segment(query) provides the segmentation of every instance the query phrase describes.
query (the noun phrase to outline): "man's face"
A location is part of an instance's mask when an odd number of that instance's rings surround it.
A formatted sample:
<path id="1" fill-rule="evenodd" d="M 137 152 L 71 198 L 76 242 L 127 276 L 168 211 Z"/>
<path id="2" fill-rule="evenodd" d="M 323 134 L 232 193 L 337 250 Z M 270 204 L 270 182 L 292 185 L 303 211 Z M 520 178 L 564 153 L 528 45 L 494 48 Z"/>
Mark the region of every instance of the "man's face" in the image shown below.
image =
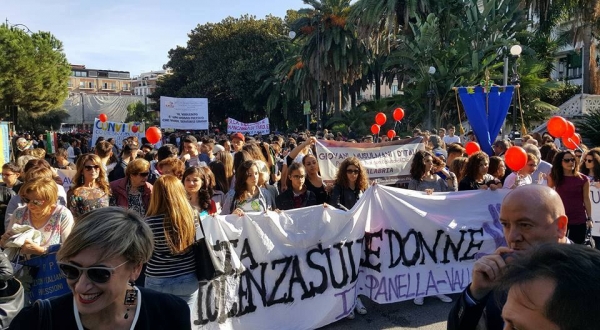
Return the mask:
<path id="1" fill-rule="evenodd" d="M 449 136 L 453 136 L 455 132 L 455 129 L 451 128 L 447 130 L 449 131 L 448 132 Z"/>
<path id="2" fill-rule="evenodd" d="M 241 151 L 244 143 L 241 139 L 237 138 L 233 138 L 231 142 L 232 149 L 236 152 Z"/>
<path id="3" fill-rule="evenodd" d="M 192 142 L 184 142 L 184 151 L 189 154 L 191 155 L 195 155 L 197 152 L 197 144 Z"/>
<path id="4" fill-rule="evenodd" d="M 212 149 L 210 145 L 203 143 L 200 147 L 200 152 L 204 154 L 210 155 L 212 153 Z"/>
<path id="5" fill-rule="evenodd" d="M 560 229 L 559 220 L 553 218 L 553 212 L 549 209 L 552 207 L 551 203 L 543 203 L 536 199 L 528 198 L 522 195 L 509 195 L 502 204 L 500 215 L 500 222 L 503 227 L 503 232 L 509 248 L 516 250 L 526 250 L 533 246 L 535 246 L 545 243 L 557 243 L 566 233 L 566 223 Z"/>
<path id="6" fill-rule="evenodd" d="M 6 185 L 10 187 L 14 186 L 20 174 L 16 172 L 14 172 L 9 169 L 3 169 L 2 172 L 2 181 L 7 184 Z"/>
<path id="7" fill-rule="evenodd" d="M 505 324 L 503 329 L 508 330 L 512 329 L 527 330 L 547 329 L 548 330 L 561 330 L 558 326 L 547 318 L 545 314 L 545 308 L 548 301 L 553 295 L 556 285 L 555 281 L 545 278 L 539 278 L 531 281 L 515 285 L 511 287 L 508 293 L 507 301 L 502 310 L 502 315 Z"/>

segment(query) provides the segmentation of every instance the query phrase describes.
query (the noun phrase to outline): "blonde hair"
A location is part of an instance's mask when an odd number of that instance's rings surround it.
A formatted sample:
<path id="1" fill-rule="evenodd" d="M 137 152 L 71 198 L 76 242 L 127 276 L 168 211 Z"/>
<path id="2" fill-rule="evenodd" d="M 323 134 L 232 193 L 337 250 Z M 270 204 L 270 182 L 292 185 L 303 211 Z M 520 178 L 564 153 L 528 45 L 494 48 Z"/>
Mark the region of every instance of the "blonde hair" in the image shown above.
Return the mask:
<path id="1" fill-rule="evenodd" d="M 99 174 L 95 181 L 99 186 L 107 195 L 111 195 L 110 186 L 107 180 L 106 172 L 102 163 L 99 156 L 90 153 L 83 155 L 78 158 L 77 163 L 76 172 L 73 178 L 73 186 L 69 189 L 74 190 L 84 185 L 83 174 L 84 169 L 86 161 L 92 161 L 95 165 L 99 166 Z"/>
<path id="2" fill-rule="evenodd" d="M 37 158 L 42 159 L 44 159 L 46 155 L 46 150 L 42 148 L 36 148 L 32 150 L 32 155 Z"/>
<path id="3" fill-rule="evenodd" d="M 58 197 L 58 187 L 52 178 L 45 177 L 38 178 L 32 179 L 23 184 L 19 191 L 19 194 L 21 198 L 30 193 L 37 194 L 38 196 L 51 204 L 56 204 Z"/>
<path id="4" fill-rule="evenodd" d="M 149 171 L 150 167 L 150 163 L 144 159 L 142 158 L 136 158 L 136 159 L 128 163 L 127 168 L 126 166 L 125 173 L 127 177 L 129 177 L 133 174 L 141 173 L 145 171 Z"/>
<path id="5" fill-rule="evenodd" d="M 121 256 L 135 265 L 146 263 L 150 258 L 154 249 L 154 241 L 152 231 L 142 218 L 134 212 L 118 207 L 105 207 L 90 211 L 82 216 L 74 225 L 70 234 L 63 243 L 57 254 L 58 261 L 66 261 L 70 258 L 75 256 L 85 249 L 93 248 L 101 254 L 97 260 L 101 261 Z"/>
<path id="6" fill-rule="evenodd" d="M 172 175 L 163 175 L 154 183 L 147 214 L 149 216 L 164 215 L 163 225 L 164 229 L 166 242 L 173 254 L 180 254 L 186 250 L 195 240 L 194 210 L 188 200 L 187 194 L 183 185 L 179 179 Z"/>
<path id="7" fill-rule="evenodd" d="M 34 180 L 38 178 L 45 178 L 54 179 L 56 176 L 53 170 L 52 169 L 41 166 L 35 166 L 30 168 L 26 171 L 22 177 L 22 182 L 26 182 Z"/>

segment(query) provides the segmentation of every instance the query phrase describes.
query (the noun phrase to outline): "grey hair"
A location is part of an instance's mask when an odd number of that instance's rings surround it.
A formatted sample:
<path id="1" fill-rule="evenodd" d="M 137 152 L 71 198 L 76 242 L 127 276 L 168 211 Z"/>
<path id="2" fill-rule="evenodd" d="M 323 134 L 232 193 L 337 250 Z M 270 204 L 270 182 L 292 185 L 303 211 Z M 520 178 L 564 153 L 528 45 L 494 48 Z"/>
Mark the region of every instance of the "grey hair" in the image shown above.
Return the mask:
<path id="1" fill-rule="evenodd" d="M 434 134 L 429 137 L 429 142 L 433 145 L 433 149 L 441 148 L 445 148 L 444 142 L 442 140 L 439 136 Z"/>
<path id="2" fill-rule="evenodd" d="M 538 147 L 535 145 L 528 143 L 524 145 L 523 144 L 523 149 L 527 152 L 525 153 L 530 153 L 534 155 L 541 161 L 541 153 Z"/>
<path id="3" fill-rule="evenodd" d="M 70 234 L 64 242 L 57 254 L 57 261 L 66 261 L 88 248 L 94 248 L 100 251 L 99 261 L 110 259 L 114 257 L 122 256 L 128 261 L 136 265 L 146 263 L 150 258 L 154 249 L 154 240 L 152 230 L 138 214 L 119 207 L 106 207 L 93 210 L 77 220 Z"/>

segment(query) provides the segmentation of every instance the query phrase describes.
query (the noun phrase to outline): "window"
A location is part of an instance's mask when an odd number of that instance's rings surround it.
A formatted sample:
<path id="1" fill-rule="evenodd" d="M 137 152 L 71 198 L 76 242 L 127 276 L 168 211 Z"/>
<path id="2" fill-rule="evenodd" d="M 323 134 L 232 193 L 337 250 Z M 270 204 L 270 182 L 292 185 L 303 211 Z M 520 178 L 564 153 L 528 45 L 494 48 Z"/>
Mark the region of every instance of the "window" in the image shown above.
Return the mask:
<path id="1" fill-rule="evenodd" d="M 103 83 L 103 89 L 108 89 L 108 83 Z"/>
<path id="2" fill-rule="evenodd" d="M 116 83 L 111 83 L 111 88 L 112 90 L 116 90 L 117 88 L 116 87 Z"/>
<path id="3" fill-rule="evenodd" d="M 123 90 L 125 91 L 129 90 L 129 88 L 128 84 L 123 84 Z"/>
<path id="4" fill-rule="evenodd" d="M 69 88 L 73 87 L 73 85 L 71 81 L 68 82 L 68 86 Z"/>
<path id="5" fill-rule="evenodd" d="M 97 77 L 98 75 L 97 71 L 89 71 L 88 74 L 89 77 Z"/>
<path id="6" fill-rule="evenodd" d="M 392 85 L 391 87 L 391 91 L 392 95 L 394 95 L 398 94 L 398 85 Z"/>
<path id="7" fill-rule="evenodd" d="M 79 88 L 85 88 L 85 83 L 82 81 L 80 81 L 79 84 Z"/>
<path id="8" fill-rule="evenodd" d="M 94 89 L 93 84 L 92 82 L 91 82 L 88 83 L 88 88 L 92 89 L 93 87 Z"/>

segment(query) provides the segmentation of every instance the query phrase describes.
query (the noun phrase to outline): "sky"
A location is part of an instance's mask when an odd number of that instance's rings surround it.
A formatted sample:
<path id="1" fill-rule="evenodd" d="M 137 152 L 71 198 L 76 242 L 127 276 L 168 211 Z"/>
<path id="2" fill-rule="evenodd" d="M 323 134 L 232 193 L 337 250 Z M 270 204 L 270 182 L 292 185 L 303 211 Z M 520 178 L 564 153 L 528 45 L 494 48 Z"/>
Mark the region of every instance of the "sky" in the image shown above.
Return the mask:
<path id="1" fill-rule="evenodd" d="M 178 45 L 185 46 L 188 40 L 187 34 L 199 24 L 219 22 L 228 16 L 237 17 L 248 13 L 262 19 L 269 14 L 283 18 L 288 9 L 297 9 L 309 7 L 299 0 L 107 0 L 0 0 L 0 18 L 4 23 L 7 19 L 10 24 L 24 24 L 32 31 L 49 31 L 62 41 L 65 54 L 71 64 L 80 64 L 93 69 L 106 69 L 130 72 L 133 78 L 143 72 L 161 70 L 168 60 L 168 51 Z"/>

